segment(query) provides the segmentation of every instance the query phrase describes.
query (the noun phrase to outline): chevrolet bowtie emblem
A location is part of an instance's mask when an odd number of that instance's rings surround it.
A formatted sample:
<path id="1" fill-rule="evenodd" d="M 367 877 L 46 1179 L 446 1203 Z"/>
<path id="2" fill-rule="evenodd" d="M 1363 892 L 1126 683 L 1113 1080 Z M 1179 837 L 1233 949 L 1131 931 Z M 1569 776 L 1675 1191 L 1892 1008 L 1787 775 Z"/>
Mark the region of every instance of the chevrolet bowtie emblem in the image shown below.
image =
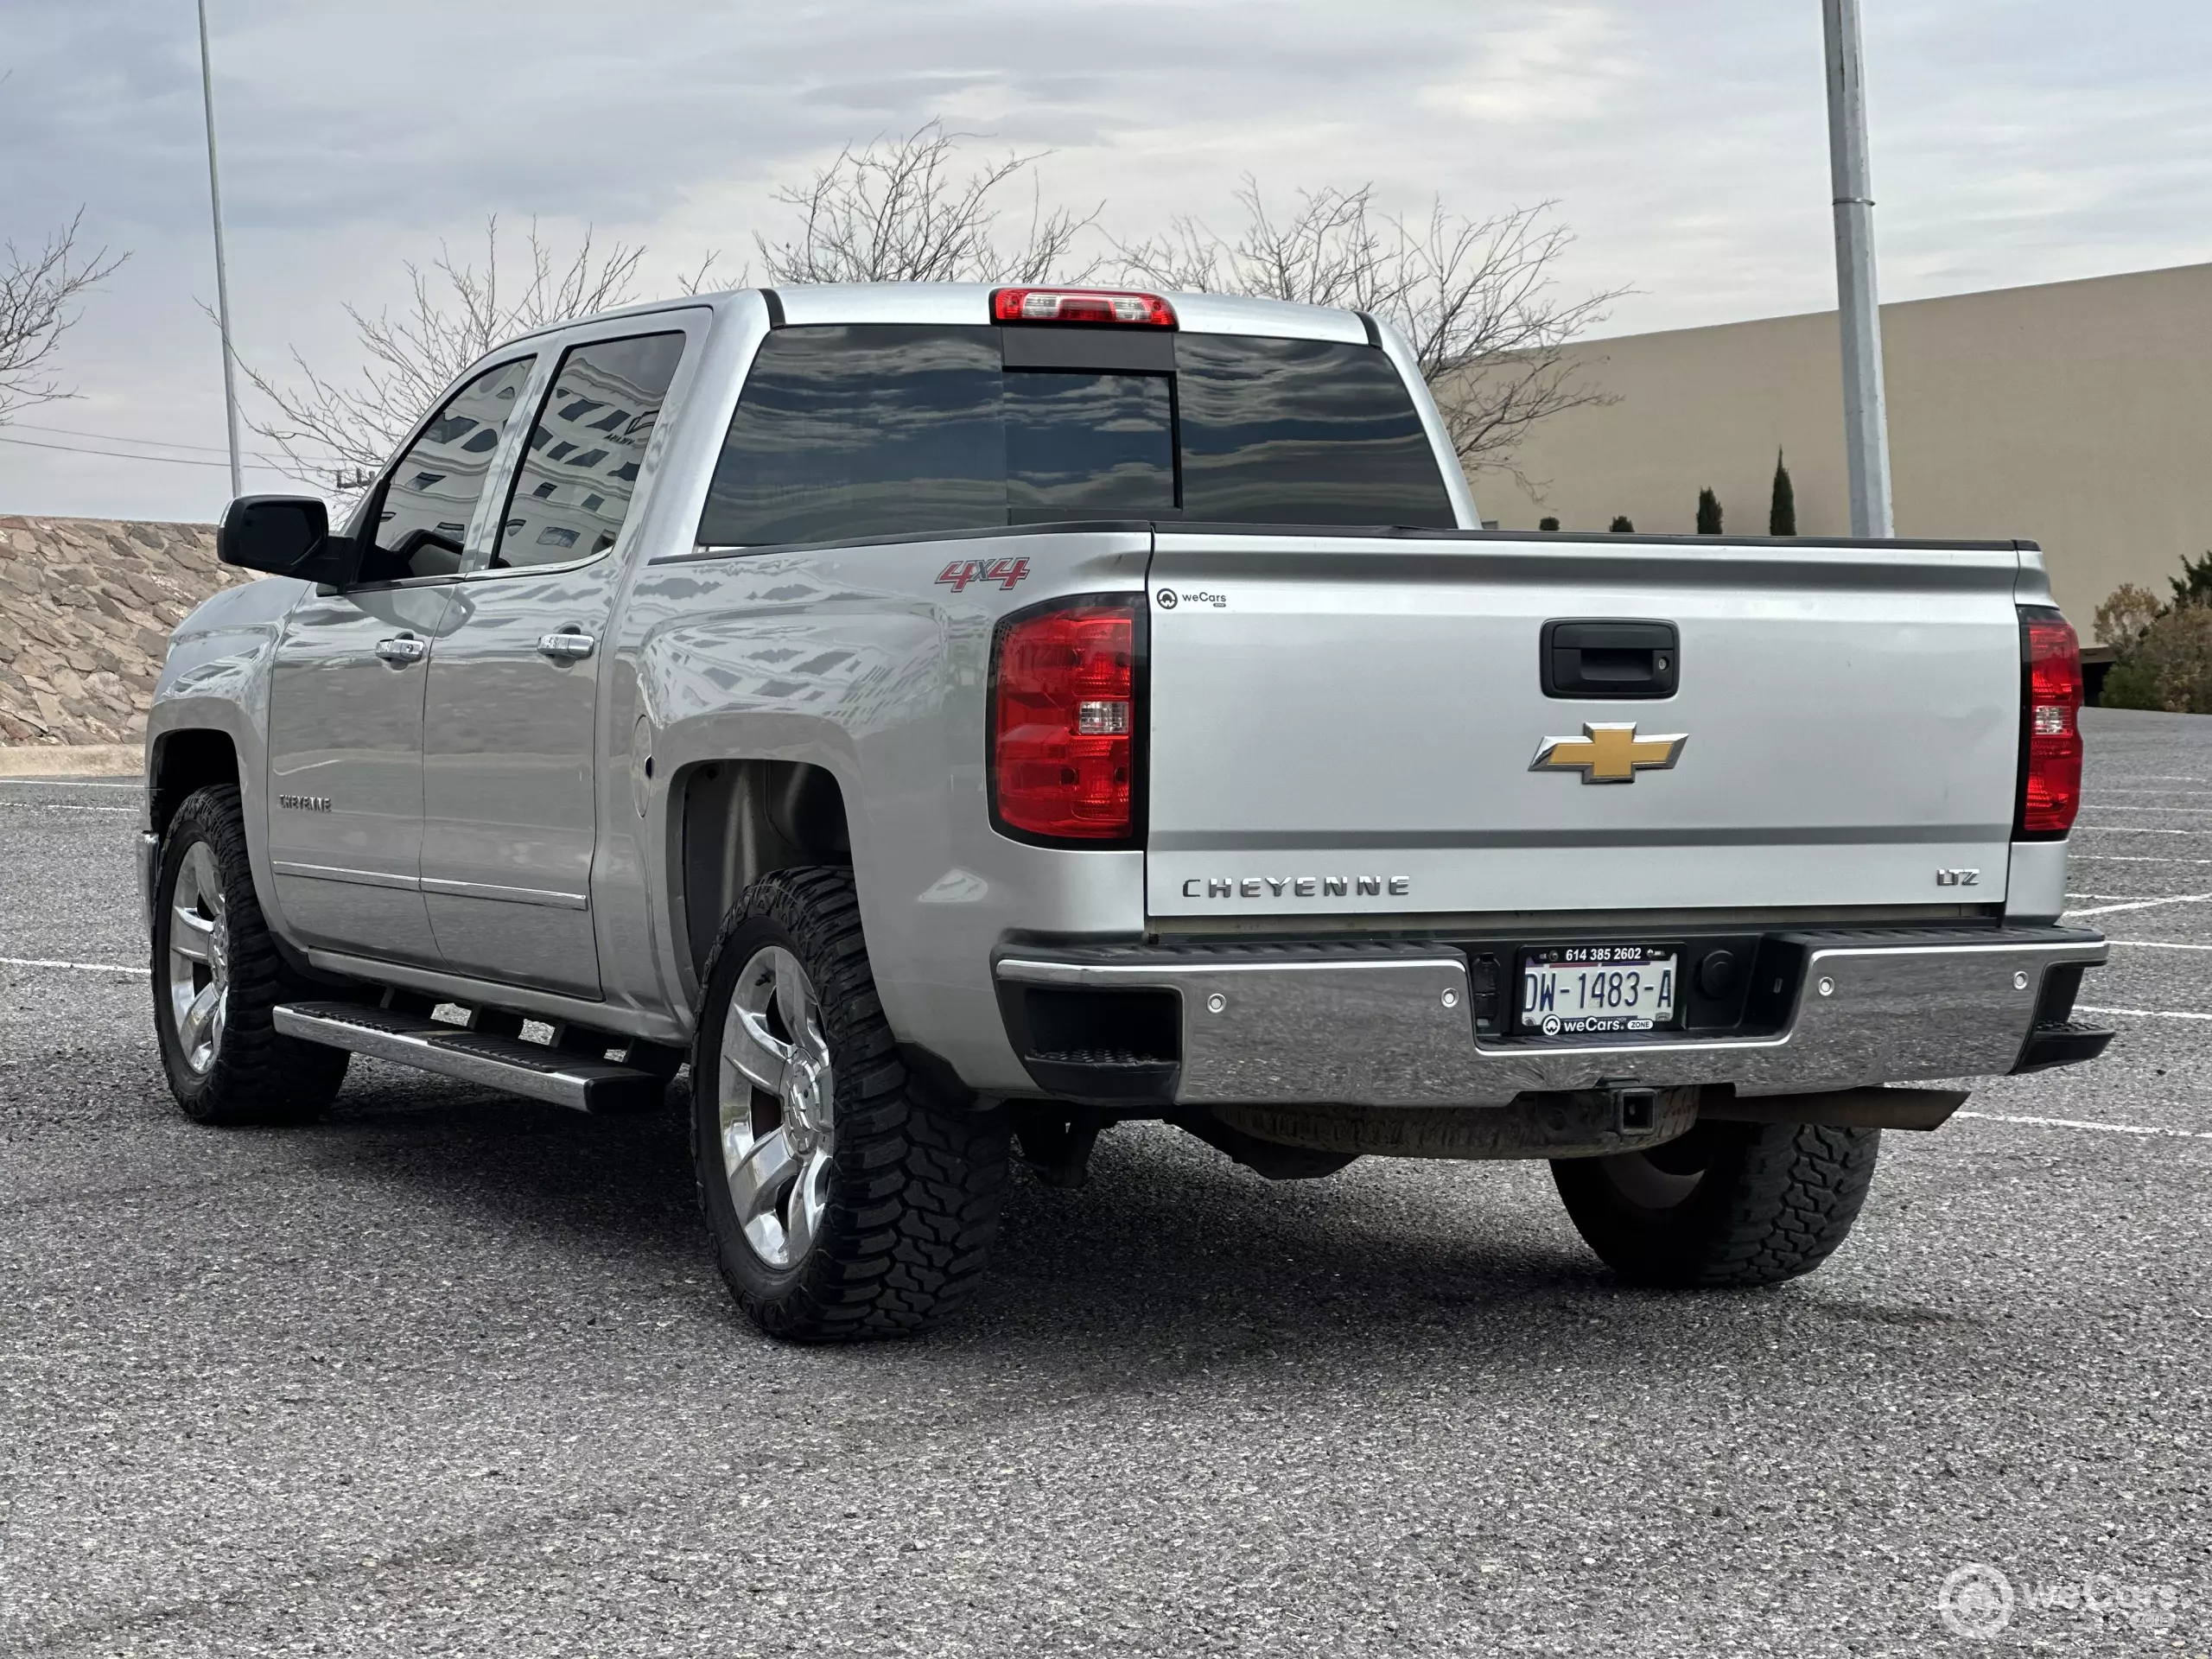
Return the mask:
<path id="1" fill-rule="evenodd" d="M 1687 734 L 1637 737 L 1636 724 L 1584 724 L 1582 737 L 1548 737 L 1533 760 L 1530 771 L 1580 770 L 1584 784 L 1631 784 L 1639 770 L 1674 768 L 1687 741 Z"/>

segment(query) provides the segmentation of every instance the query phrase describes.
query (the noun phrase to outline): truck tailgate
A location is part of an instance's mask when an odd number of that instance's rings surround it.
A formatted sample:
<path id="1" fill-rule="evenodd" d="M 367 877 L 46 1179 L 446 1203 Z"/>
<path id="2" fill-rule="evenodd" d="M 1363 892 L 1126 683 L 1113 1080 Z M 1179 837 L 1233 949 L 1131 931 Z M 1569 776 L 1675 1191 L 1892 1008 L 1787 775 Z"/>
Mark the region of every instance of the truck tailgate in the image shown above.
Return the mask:
<path id="1" fill-rule="evenodd" d="M 2018 777 L 2022 662 L 2014 592 L 2022 557 L 2010 543 L 1946 548 L 1466 537 L 1177 532 L 1160 535 L 1150 573 L 1147 909 L 1159 918 L 1923 906 L 2002 902 Z M 1539 671 L 1543 625 L 1558 620 L 1660 621 L 1677 630 L 1679 687 L 1658 700 L 1547 696 Z M 1554 766 L 1531 767 L 1554 739 Z"/>

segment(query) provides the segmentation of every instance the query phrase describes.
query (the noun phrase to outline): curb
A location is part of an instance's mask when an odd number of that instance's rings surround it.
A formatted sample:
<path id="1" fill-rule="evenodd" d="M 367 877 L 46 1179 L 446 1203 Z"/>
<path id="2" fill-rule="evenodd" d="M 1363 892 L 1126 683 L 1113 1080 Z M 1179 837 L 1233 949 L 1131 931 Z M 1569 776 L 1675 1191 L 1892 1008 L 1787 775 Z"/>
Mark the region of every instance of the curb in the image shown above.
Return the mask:
<path id="1" fill-rule="evenodd" d="M 102 776 L 142 776 L 143 769 L 143 751 L 138 745 L 0 745 L 0 778 L 31 778 Z"/>

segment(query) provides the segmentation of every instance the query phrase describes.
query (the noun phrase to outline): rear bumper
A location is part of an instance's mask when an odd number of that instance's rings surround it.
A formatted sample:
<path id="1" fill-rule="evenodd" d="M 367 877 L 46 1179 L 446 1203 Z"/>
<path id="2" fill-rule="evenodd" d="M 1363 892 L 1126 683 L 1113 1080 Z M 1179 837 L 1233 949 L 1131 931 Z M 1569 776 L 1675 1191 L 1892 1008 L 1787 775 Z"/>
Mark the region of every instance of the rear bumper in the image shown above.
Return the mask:
<path id="1" fill-rule="evenodd" d="M 1782 1094 L 2000 1073 L 2091 1057 L 2105 1035 L 2067 1024 L 2080 971 L 2107 958 L 2101 935 L 2049 926 L 1974 931 L 1790 935 L 1804 950 L 1802 978 L 1782 1028 L 1751 1037 L 1692 1032 L 1613 1043 L 1478 1036 L 1471 1019 L 1469 959 L 1452 946 L 1410 944 L 1007 948 L 994 965 L 1004 1003 L 1028 987 L 1095 991 L 1173 991 L 1180 1005 L 1180 1052 L 1123 1066 L 1135 1087 L 1082 1087 L 1077 1066 L 1017 1050 L 1047 1092 L 1186 1104 L 1301 1103 L 1397 1106 L 1503 1103 L 1527 1092 L 1730 1084 L 1742 1095 Z"/>

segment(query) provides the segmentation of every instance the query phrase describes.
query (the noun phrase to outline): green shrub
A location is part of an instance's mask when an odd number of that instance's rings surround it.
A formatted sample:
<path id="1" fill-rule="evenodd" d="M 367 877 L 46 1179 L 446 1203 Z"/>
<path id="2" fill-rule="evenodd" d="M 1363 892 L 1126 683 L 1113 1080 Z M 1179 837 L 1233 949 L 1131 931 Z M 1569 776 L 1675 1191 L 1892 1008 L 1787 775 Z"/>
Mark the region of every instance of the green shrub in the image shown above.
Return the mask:
<path id="1" fill-rule="evenodd" d="M 1618 515 L 1613 518 L 1608 529 L 1612 533 L 1620 533 L 1631 534 L 1635 533 L 1635 528 L 1630 518 L 1624 515 Z"/>
<path id="2" fill-rule="evenodd" d="M 2169 580 L 2173 599 L 2163 604 L 2152 591 L 2131 582 L 2117 588 L 2094 613 L 2094 636 L 2115 649 L 2115 660 L 2105 677 L 2100 697 L 2101 706 L 2212 715 L 2212 550 L 2200 558 L 2182 560 L 2183 575 Z"/>
<path id="3" fill-rule="evenodd" d="M 2164 608 L 2130 639 L 2115 641 L 2120 655 L 2105 678 L 2100 702 L 2105 707 L 2157 709 L 2175 713 L 2212 714 L 2212 604 L 2183 602 Z"/>
<path id="4" fill-rule="evenodd" d="M 2160 709 L 2155 677 L 2143 665 L 2118 660 L 2106 672 L 2098 699 L 2100 707 L 2118 709 Z"/>
<path id="5" fill-rule="evenodd" d="M 1696 534 L 1719 536 L 1723 534 L 1722 508 L 1714 492 L 1708 487 L 1701 490 L 1699 496 L 1696 516 Z"/>
<path id="6" fill-rule="evenodd" d="M 1547 516 L 1540 520 L 1538 530 L 1543 532 L 1558 532 L 1560 528 L 1560 520 L 1555 517 Z"/>

